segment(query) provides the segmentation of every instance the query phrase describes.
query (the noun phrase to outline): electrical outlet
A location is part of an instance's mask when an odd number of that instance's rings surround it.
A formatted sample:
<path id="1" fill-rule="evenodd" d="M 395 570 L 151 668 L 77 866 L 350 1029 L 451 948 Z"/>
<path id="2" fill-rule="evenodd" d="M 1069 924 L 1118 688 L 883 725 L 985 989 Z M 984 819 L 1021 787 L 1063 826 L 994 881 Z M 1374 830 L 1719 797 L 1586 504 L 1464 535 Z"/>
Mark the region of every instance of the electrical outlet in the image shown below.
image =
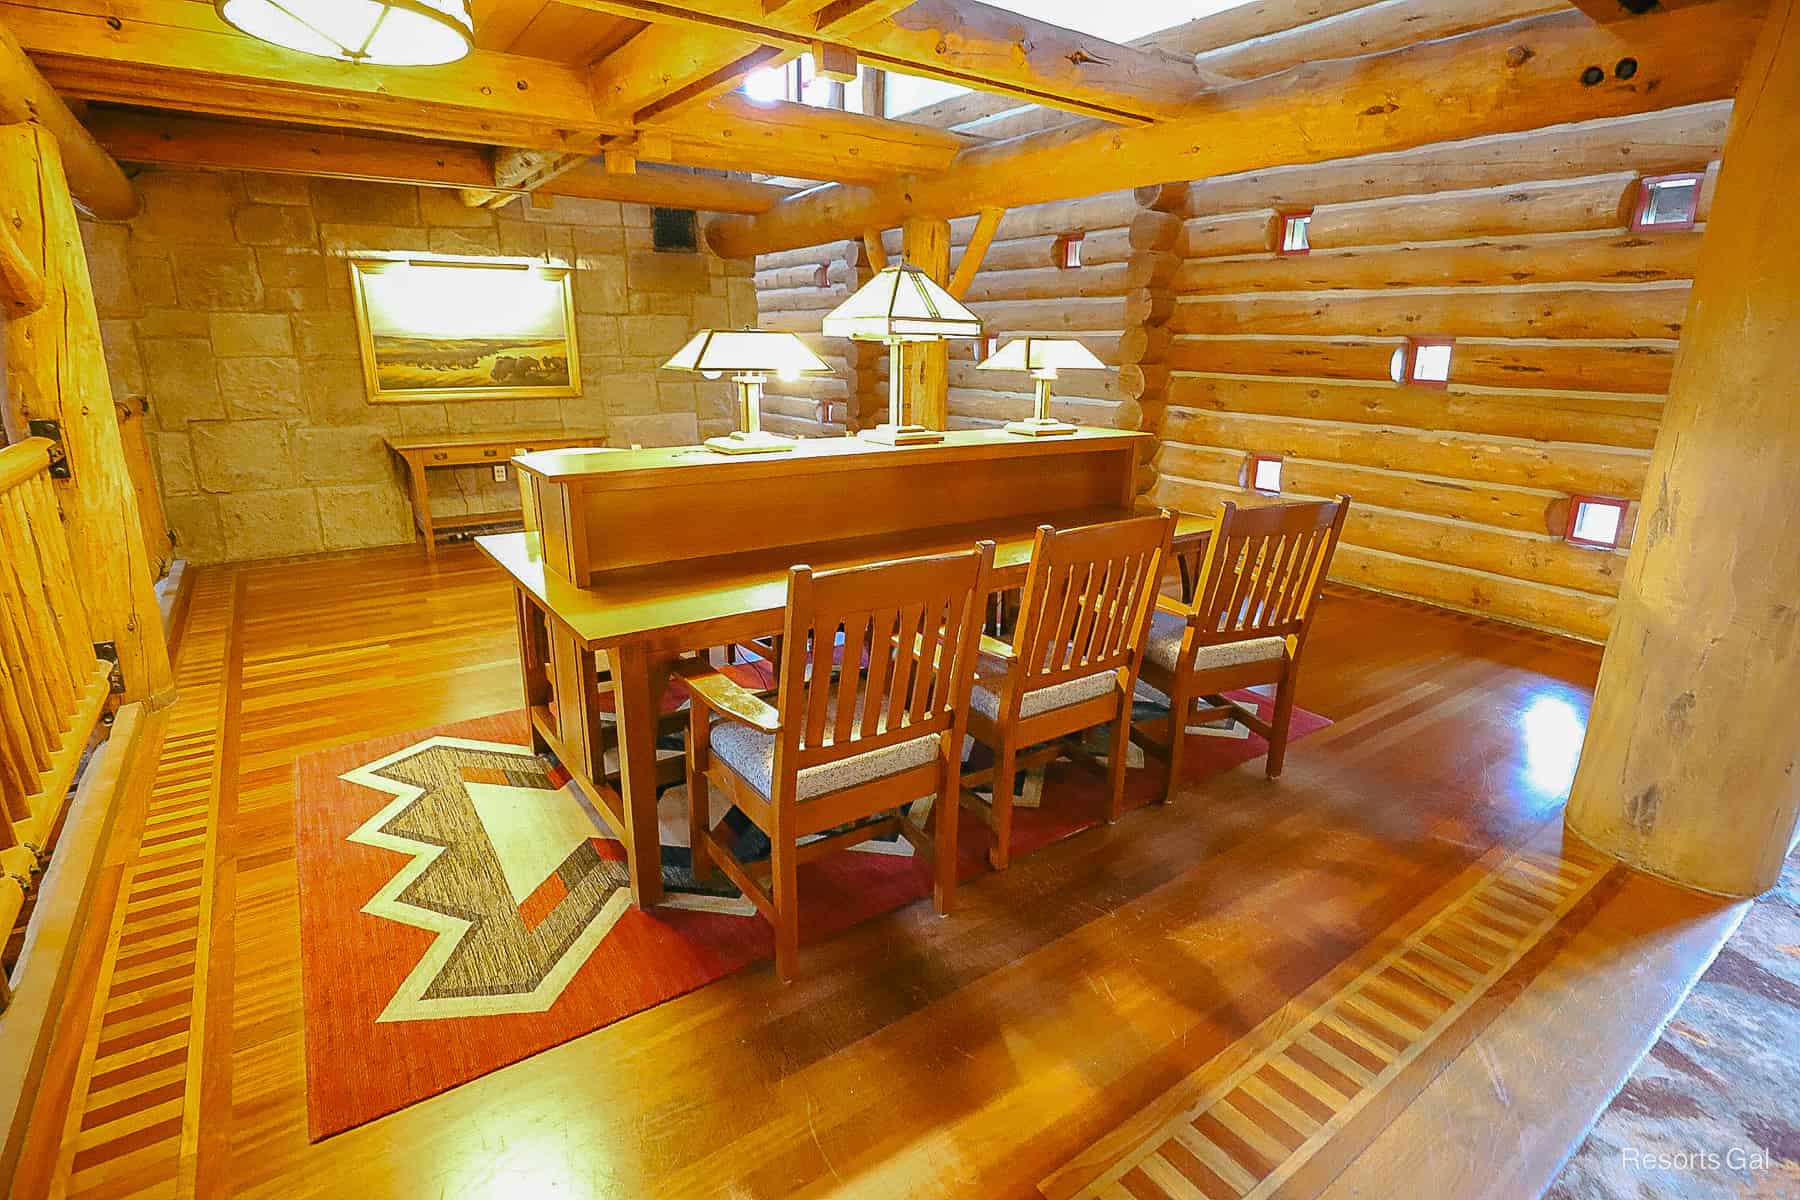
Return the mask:
<path id="1" fill-rule="evenodd" d="M 505 482 L 507 479 L 507 468 L 506 464 L 495 464 L 492 469 L 493 471 L 493 477 L 496 482 Z"/>

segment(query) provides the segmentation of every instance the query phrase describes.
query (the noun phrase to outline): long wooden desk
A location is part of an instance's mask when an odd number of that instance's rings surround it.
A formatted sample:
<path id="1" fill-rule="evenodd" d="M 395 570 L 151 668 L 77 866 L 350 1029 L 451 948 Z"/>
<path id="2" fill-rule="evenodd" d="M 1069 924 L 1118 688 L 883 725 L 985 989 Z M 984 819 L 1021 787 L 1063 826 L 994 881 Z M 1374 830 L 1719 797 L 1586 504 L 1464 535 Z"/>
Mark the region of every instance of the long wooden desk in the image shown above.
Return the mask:
<path id="1" fill-rule="evenodd" d="M 848 439 L 819 442 L 819 452 L 754 463 L 663 451 L 615 452 L 605 456 L 525 456 L 517 464 L 530 473 L 539 531 L 482 537 L 477 543 L 513 580 L 525 694 L 536 750 L 554 753 L 625 841 L 635 901 L 650 906 L 662 897 L 656 797 L 656 725 L 671 670 L 678 655 L 780 631 L 786 600 L 786 571 L 796 562 L 827 569 L 968 548 L 983 537 L 996 541 L 994 588 L 1003 590 L 1023 585 L 1037 525 L 1074 526 L 1132 515 L 1136 457 L 1145 436 L 1088 430 L 1072 439 L 998 440 L 983 431 L 937 446 L 862 448 Z M 618 792 L 606 785 L 599 703 L 603 686 L 610 686 L 618 745 Z M 940 519 L 906 527 L 905 515 L 839 507 L 850 494 L 877 503 L 908 498 L 911 512 Z M 1176 533 L 1180 549 L 1202 546 L 1215 523 L 1211 518 L 1182 517 Z M 718 554 L 722 522 L 752 547 Z M 947 495 L 913 492 L 912 480 L 954 481 Z M 770 524 L 797 510 L 811 514 L 805 526 Z M 1071 497 L 1088 501 L 1046 508 L 1028 501 Z M 595 651 L 606 652 L 611 681 L 600 679 Z M 715 507 L 707 497 L 735 490 L 732 506 Z M 708 523 L 692 526 L 693 504 L 707 505 Z M 643 562 L 643 546 L 661 542 L 661 559 Z M 1044 453 L 1044 440 L 1071 449 Z"/>
<path id="2" fill-rule="evenodd" d="M 605 435 L 571 435 L 519 432 L 384 439 L 389 450 L 406 468 L 415 527 L 422 538 L 428 557 L 436 557 L 436 530 L 498 524 L 521 519 L 521 512 L 501 511 L 433 518 L 429 498 L 429 470 L 459 466 L 508 464 L 515 455 L 556 448 L 605 445 Z"/>

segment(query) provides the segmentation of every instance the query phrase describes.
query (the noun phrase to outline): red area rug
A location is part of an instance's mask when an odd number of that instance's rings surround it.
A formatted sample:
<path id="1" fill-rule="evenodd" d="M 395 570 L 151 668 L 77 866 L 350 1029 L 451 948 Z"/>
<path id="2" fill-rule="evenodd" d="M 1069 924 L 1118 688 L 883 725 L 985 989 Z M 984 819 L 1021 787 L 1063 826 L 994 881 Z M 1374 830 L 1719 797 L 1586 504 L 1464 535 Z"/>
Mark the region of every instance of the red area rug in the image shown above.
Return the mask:
<path id="1" fill-rule="evenodd" d="M 773 953 L 769 928 L 726 883 L 697 888 L 688 870 L 684 787 L 663 793 L 663 871 L 670 902 L 647 912 L 631 908 L 621 845 L 594 818 L 559 769 L 530 755 L 524 715 L 515 712 L 358 744 L 307 757 L 297 764 L 297 829 L 310 1135 L 316 1141 L 401 1108 L 709 983 Z M 902 841 L 832 855 L 800 868 L 801 943 L 814 943 L 929 894 L 928 872 Z M 1089 767 L 1059 761 L 1044 776 L 1041 807 L 1015 810 L 1015 858 L 1098 824 L 1104 812 L 1104 780 Z M 1240 728 L 1191 734 L 1186 776 L 1202 780 L 1264 755 L 1265 741 Z M 986 830 L 962 812 L 962 873 L 966 879 L 985 871 Z M 1127 807 L 1138 808 L 1156 797 L 1161 774 L 1155 766 L 1129 774 Z M 1315 714 L 1296 709 L 1291 732 L 1296 740 L 1329 724 Z M 729 812 L 741 853 L 755 853 L 757 832 Z M 1268 713 L 1270 701 L 1248 692 L 1234 694 Z"/>

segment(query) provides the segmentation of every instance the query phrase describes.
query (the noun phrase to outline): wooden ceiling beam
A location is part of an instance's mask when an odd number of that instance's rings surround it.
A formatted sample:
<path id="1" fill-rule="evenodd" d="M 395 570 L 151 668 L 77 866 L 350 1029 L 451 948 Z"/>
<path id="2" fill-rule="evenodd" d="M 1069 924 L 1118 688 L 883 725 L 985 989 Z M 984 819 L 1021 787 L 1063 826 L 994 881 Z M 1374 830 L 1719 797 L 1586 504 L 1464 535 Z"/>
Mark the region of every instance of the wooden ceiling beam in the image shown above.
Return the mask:
<path id="1" fill-rule="evenodd" d="M 721 255 L 745 256 L 851 236 L 863 229 L 891 227 L 911 215 L 958 216 L 992 205 L 1019 206 L 1087 195 L 1102 190 L 1205 178 L 1256 168 L 1318 161 L 1719 99 L 1732 95 L 1762 15 L 1762 0 L 1715 0 L 1702 8 L 1657 13 L 1632 23 L 1628 37 L 1571 9 L 1371 56 L 1312 63 L 1207 95 L 1183 118 L 1129 131 L 1091 122 L 966 149 L 943 173 L 868 187 L 824 186 L 790 198 L 759 217 L 720 218 L 709 227 L 710 242 Z M 1590 86 L 1581 81 L 1587 66 L 1630 56 L 1639 64 L 1629 79 L 1608 77 Z"/>
<path id="2" fill-rule="evenodd" d="M 584 8 L 658 23 L 663 28 L 781 46 L 795 53 L 810 51 L 815 40 L 833 40 L 856 52 L 866 65 L 939 79 L 1111 121 L 1142 123 L 1177 112 L 1186 102 L 1206 90 L 1206 78 L 1190 61 L 1085 35 L 972 0 L 920 0 L 907 6 L 860 6 L 840 12 L 789 3 L 768 10 L 761 0 L 696 0 L 687 4 L 663 0 L 576 0 Z M 875 20 L 871 7 L 884 14 Z"/>
<path id="3" fill-rule="evenodd" d="M 475 51 L 453 67 L 425 71 L 339 63 L 282 50 L 227 29 L 208 5 L 181 0 L 0 0 L 0 21 L 11 28 L 51 85 L 68 96 L 212 115 L 406 135 L 590 156 L 603 150 L 608 139 L 635 133 L 630 121 L 600 113 L 586 71 L 500 53 Z M 729 96 L 694 104 L 691 118 L 665 125 L 680 160 L 693 166 L 867 182 L 900 173 L 943 169 L 963 143 L 952 134 L 796 105 L 746 109 Z"/>
<path id="4" fill-rule="evenodd" d="M 106 219 L 127 219 L 137 213 L 140 202 L 131 183 L 116 162 L 88 132 L 28 58 L 13 34 L 0 26 L 0 123 L 36 122 L 44 127 L 56 140 L 71 194 L 79 205 L 94 215 Z"/>

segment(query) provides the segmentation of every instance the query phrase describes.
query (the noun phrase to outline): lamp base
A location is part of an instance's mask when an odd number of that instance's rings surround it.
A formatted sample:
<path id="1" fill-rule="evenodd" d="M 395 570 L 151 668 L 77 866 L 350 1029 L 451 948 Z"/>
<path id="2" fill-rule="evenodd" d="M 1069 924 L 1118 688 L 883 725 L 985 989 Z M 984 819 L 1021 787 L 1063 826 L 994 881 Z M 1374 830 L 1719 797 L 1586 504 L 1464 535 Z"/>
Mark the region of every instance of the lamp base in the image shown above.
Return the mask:
<path id="1" fill-rule="evenodd" d="M 1017 435 L 1035 437 L 1062 435 L 1068 435 L 1076 432 L 1078 427 L 1054 418 L 1034 418 L 1006 423 L 1004 427 L 1006 432 Z"/>
<path id="2" fill-rule="evenodd" d="M 707 448 L 716 452 L 733 455 L 789 451 L 795 447 L 795 439 L 773 434 L 760 430 L 754 433 L 735 431 L 727 435 L 708 438 L 704 443 Z"/>
<path id="3" fill-rule="evenodd" d="M 908 445 L 941 442 L 945 436 L 943 432 L 916 425 L 896 425 L 884 422 L 874 428 L 860 431 L 859 435 L 862 439 L 885 445 Z"/>

